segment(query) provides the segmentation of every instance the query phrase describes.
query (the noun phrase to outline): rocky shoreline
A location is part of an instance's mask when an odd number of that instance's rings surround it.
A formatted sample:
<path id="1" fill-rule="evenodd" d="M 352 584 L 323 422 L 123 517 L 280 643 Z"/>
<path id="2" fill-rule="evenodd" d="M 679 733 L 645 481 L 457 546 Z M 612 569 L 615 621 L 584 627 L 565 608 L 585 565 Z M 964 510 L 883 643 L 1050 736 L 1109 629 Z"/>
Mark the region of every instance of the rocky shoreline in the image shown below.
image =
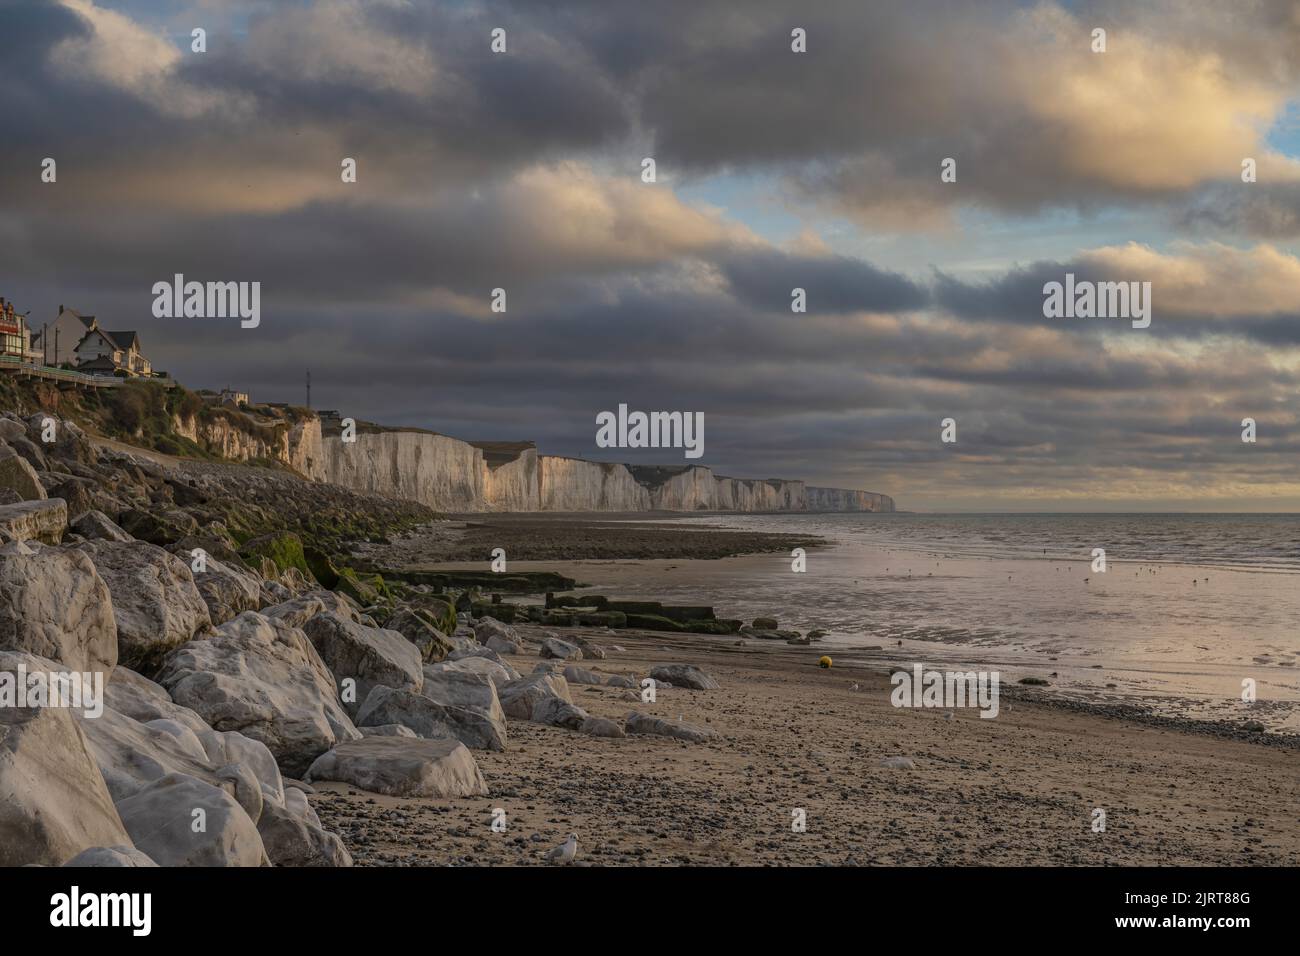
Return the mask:
<path id="1" fill-rule="evenodd" d="M 336 781 L 390 796 L 433 798 L 485 796 L 489 791 L 474 752 L 505 752 L 511 721 L 602 738 L 642 734 L 684 740 L 711 736 L 632 709 L 621 720 L 592 716 L 575 702 L 569 686 L 602 680 L 573 662 L 607 656 L 591 639 L 547 632 L 533 642 L 491 615 L 512 606 L 484 598 L 475 574 L 384 576 L 350 565 L 352 544 L 428 522 L 428 509 L 302 480 L 286 472 L 214 463 L 171 463 L 92 441 L 75 423 L 39 413 L 26 418 L 0 414 L 0 710 L 0 865 L 351 865 L 351 851 L 312 809 L 313 782 Z M 660 686 L 717 686 L 695 668 L 670 664 L 608 680 L 640 702 L 640 681 L 656 677 Z M 30 694 L 24 675 L 41 675 L 51 689 L 84 680 L 85 695 Z M 507 663 L 501 654 L 537 654 L 541 662 L 527 675 Z M 574 584 L 558 575 L 521 577 L 524 588 Z"/>

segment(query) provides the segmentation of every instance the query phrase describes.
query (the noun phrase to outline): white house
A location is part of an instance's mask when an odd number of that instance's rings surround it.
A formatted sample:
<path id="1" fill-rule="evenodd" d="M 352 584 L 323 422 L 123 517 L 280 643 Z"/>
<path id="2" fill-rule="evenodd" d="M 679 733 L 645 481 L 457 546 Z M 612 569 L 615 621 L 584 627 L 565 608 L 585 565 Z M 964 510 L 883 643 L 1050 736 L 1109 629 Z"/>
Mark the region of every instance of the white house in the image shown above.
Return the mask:
<path id="1" fill-rule="evenodd" d="M 58 314 L 54 321 L 47 324 L 43 330 L 32 330 L 32 348 L 41 354 L 41 362 L 55 367 L 76 360 L 75 349 L 88 330 L 96 326 L 96 318 L 92 315 L 84 316 L 75 310 L 60 305 Z"/>
<path id="2" fill-rule="evenodd" d="M 91 374 L 113 374 L 120 370 L 132 376 L 150 376 L 152 372 L 151 364 L 141 351 L 139 335 L 134 331 L 113 331 L 100 328 L 97 323 L 87 330 L 74 349 L 77 369 Z"/>

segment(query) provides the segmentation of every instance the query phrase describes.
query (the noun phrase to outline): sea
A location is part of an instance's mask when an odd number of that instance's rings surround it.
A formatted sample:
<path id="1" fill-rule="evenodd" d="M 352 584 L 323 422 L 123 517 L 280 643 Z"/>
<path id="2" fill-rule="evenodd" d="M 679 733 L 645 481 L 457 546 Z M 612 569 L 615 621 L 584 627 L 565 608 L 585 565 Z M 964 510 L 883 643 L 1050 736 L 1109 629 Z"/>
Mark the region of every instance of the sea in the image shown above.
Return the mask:
<path id="1" fill-rule="evenodd" d="M 682 524 L 790 534 L 809 538 L 802 572 L 794 554 L 749 555 L 710 561 L 581 562 L 580 575 L 594 592 L 713 606 L 723 618 L 775 617 L 783 627 L 826 633 L 812 648 L 845 662 L 920 663 L 942 669 L 997 669 L 1005 682 L 1030 677 L 1048 681 L 1043 692 L 1096 703 L 1125 703 L 1172 716 L 1242 722 L 1256 719 L 1274 733 L 1300 734 L 1300 514 L 914 514 L 703 515 L 680 518 Z"/>

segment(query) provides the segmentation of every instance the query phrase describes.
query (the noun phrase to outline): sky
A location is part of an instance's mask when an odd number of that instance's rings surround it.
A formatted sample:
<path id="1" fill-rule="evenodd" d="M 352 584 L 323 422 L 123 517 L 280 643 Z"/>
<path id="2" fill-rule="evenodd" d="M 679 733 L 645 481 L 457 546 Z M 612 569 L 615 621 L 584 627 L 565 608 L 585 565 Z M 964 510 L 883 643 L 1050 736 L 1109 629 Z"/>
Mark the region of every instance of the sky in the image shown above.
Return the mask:
<path id="1" fill-rule="evenodd" d="M 888 493 L 901 509 L 924 511 L 1294 511 L 1300 508 L 1300 9 L 1297 0 L 1043 2 L 548 2 L 0 0 L 0 292 L 39 326 L 65 304 L 118 329 L 136 329 L 153 364 L 192 388 L 234 386 L 260 401 L 302 402 L 310 368 L 313 405 L 368 421 L 422 427 L 467 439 L 532 440 L 546 453 L 649 464 L 687 464 L 679 450 L 596 448 L 596 414 L 619 407 L 704 414 L 704 464 L 727 476 L 783 478 Z M 189 280 L 261 282 L 261 325 L 245 330 L 235 318 L 154 318 L 152 287 L 179 272 Z M 1071 273 L 1083 281 L 1151 282 L 1150 327 L 1119 318 L 1046 317 L 1043 288 Z M 792 289 L 806 290 L 807 312 L 791 311 Z M 1256 420 L 1257 441 L 1242 442 L 1242 419 Z M 57 180 L 42 182 L 43 159 L 56 159 Z M 506 312 L 490 309 L 495 288 L 506 289 Z M 492 30 L 505 30 L 506 52 L 492 52 Z M 343 159 L 356 160 L 356 183 L 340 176 Z M 956 442 L 941 441 L 943 420 L 955 420 Z M 206 30 L 206 51 L 192 50 L 193 29 Z M 805 30 L 806 52 L 791 50 L 794 29 Z M 955 160 L 955 182 L 941 181 L 943 160 Z"/>

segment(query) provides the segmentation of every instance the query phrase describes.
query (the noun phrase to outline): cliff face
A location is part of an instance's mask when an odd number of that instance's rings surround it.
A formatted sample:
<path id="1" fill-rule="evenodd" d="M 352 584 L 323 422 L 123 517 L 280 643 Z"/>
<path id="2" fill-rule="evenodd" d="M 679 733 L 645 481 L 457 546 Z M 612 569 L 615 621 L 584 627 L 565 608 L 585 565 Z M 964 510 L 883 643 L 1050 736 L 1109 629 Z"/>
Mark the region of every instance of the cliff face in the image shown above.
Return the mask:
<path id="1" fill-rule="evenodd" d="M 642 511 L 651 509 L 651 494 L 635 480 L 627 467 L 620 464 L 603 463 L 544 455 L 541 459 L 541 494 L 535 510 L 566 512 L 579 511 Z"/>
<path id="2" fill-rule="evenodd" d="M 326 431 L 316 415 L 259 410 L 271 417 L 233 414 L 173 419 L 174 430 L 212 452 L 233 460 L 268 459 L 288 466 L 308 478 L 370 493 L 414 501 L 445 512 L 462 513 L 492 511 L 531 512 L 739 511 L 744 512 L 814 511 L 893 511 L 889 496 L 860 491 L 805 486 L 803 481 L 740 479 L 717 475 L 704 466 L 631 466 L 539 454 L 530 442 L 467 442 L 427 431 L 387 429 L 361 424 L 354 442 L 343 443 L 336 422 Z"/>
<path id="3" fill-rule="evenodd" d="M 631 466 L 538 454 L 530 443 L 481 442 L 471 443 L 424 431 L 370 430 L 362 427 L 353 443 L 344 443 L 338 435 L 328 433 L 322 440 L 323 480 L 360 490 L 410 499 L 447 512 L 513 511 L 589 512 L 678 511 L 893 511 L 893 502 L 888 496 L 857 491 L 808 487 L 801 481 L 739 479 L 716 475 L 706 466 Z"/>
<path id="4" fill-rule="evenodd" d="M 298 472 L 313 480 L 322 481 L 326 480 L 326 465 L 320 419 L 313 415 L 294 424 L 289 430 L 287 437 L 287 463 Z"/>
<path id="5" fill-rule="evenodd" d="M 535 448 L 529 447 L 520 450 L 514 459 L 495 461 L 491 453 L 485 453 L 482 466 L 483 480 L 483 508 L 474 510 L 507 511 L 527 511 L 536 510 L 541 496 L 541 461 Z"/>
<path id="6" fill-rule="evenodd" d="M 818 512 L 864 511 L 873 512 L 894 512 L 894 500 L 889 495 L 859 491 L 807 486 L 807 510 Z"/>
<path id="7" fill-rule="evenodd" d="M 760 511 L 805 510 L 805 494 L 803 481 L 739 479 L 716 475 L 706 467 L 647 467 L 633 466 L 630 471 L 651 493 L 652 507 L 658 510 L 679 511 L 711 510 Z"/>
<path id="8" fill-rule="evenodd" d="M 304 476 L 317 481 L 327 480 L 320 419 L 312 414 L 293 421 L 279 421 L 272 424 L 257 423 L 246 416 L 236 418 L 237 412 L 202 418 L 175 415 L 172 420 L 172 430 L 211 452 L 225 458 L 240 461 L 258 459 L 271 460 L 290 467 Z"/>
<path id="9" fill-rule="evenodd" d="M 465 442 L 427 432 L 381 431 L 357 433 L 355 442 L 343 442 L 340 437 L 332 435 L 323 438 L 325 480 L 348 488 L 416 501 L 444 511 L 462 512 L 487 510 L 484 489 L 486 468 L 481 450 Z"/>
<path id="10" fill-rule="evenodd" d="M 289 450 L 286 426 L 274 425 L 263 426 L 239 425 L 226 416 L 203 420 L 176 415 L 172 423 L 175 431 L 209 451 L 222 457 L 237 460 L 266 459 L 288 464 Z"/>

